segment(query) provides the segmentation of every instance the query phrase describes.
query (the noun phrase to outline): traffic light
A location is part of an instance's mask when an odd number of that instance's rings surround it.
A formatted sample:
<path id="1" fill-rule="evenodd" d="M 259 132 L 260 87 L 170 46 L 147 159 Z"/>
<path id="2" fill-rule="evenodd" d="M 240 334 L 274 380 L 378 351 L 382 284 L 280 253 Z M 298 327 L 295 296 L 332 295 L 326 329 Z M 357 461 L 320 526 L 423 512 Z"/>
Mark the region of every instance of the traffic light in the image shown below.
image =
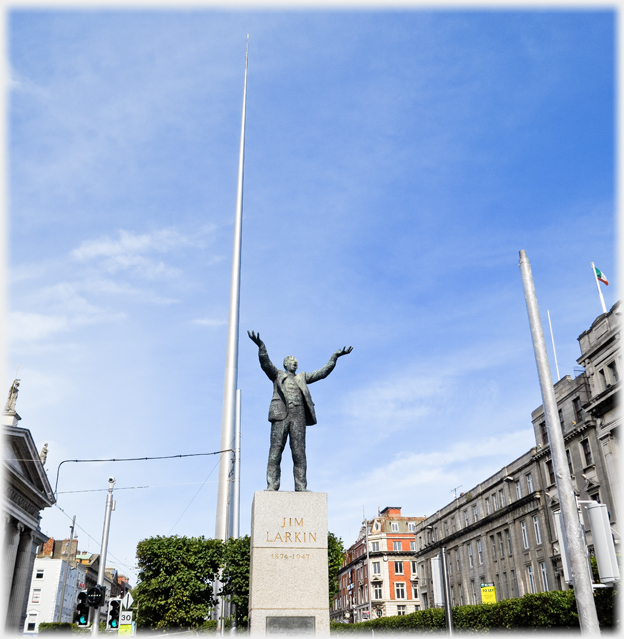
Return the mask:
<path id="1" fill-rule="evenodd" d="M 84 627 L 88 626 L 89 620 L 89 608 L 87 604 L 87 595 L 86 591 L 81 591 L 78 595 L 77 600 L 76 611 L 76 615 L 77 623 L 78 627 Z"/>
<path id="2" fill-rule="evenodd" d="M 119 628 L 121 608 L 121 604 L 122 600 L 118 598 L 109 600 L 109 605 L 107 619 L 106 628 L 115 629 Z"/>

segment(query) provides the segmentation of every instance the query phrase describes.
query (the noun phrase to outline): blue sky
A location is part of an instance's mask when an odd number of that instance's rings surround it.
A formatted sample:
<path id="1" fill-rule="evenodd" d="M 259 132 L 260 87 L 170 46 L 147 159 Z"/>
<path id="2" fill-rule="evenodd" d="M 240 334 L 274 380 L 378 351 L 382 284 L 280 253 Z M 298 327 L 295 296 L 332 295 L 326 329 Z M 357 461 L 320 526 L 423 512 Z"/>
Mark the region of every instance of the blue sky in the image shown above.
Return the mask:
<path id="1" fill-rule="evenodd" d="M 242 533 L 248 533 L 253 491 L 264 489 L 270 425 L 266 419 L 271 390 L 246 329 L 259 331 L 275 364 L 294 353 L 302 370 L 319 369 L 339 346 L 354 345 L 330 377 L 311 387 L 319 423 L 307 432 L 309 489 L 328 492 L 330 529 L 351 544 L 363 518 L 388 505 L 401 505 L 405 514 L 428 515 L 448 502 L 456 485 L 466 491 L 532 446 L 530 414 L 541 402 L 518 264 L 518 251 L 525 248 L 531 261 L 543 320 L 550 309 L 561 374 L 571 374 L 579 353 L 576 337 L 602 312 L 589 264 L 593 260 L 613 281 L 604 293 L 608 308 L 615 302 L 614 201 L 614 12 L 569 10 L 233 11 L 195 9 L 175 11 L 14 10 L 8 14 L 10 79 L 9 132 L 10 349 L 5 374 L 11 379 L 18 363 L 21 388 L 17 409 L 39 448 L 49 442 L 48 472 L 52 482 L 63 459 L 153 456 L 215 451 L 219 448 L 230 271 L 246 34 L 250 32 L 239 364 L 243 404 L 241 504 Z M 111 562 L 130 575 L 137 541 L 156 534 L 213 535 L 216 498 L 216 457 L 62 466 L 58 505 L 78 520 L 81 549 L 99 550 L 105 493 L 65 493 L 106 487 L 107 476 L 115 475 L 118 487 L 150 486 L 117 492 L 110 537 Z M 42 530 L 53 537 L 66 536 L 70 520 L 54 507 L 43 514 Z M 289 452 L 283 463 L 283 489 L 293 489 Z"/>

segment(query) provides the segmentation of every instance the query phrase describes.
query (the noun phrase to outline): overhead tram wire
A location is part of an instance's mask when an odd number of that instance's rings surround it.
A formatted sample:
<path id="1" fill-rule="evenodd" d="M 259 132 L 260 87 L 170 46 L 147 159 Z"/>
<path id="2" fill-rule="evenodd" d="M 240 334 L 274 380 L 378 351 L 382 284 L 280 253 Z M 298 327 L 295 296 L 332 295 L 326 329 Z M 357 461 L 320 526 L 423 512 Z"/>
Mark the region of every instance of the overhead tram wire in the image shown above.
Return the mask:
<path id="1" fill-rule="evenodd" d="M 227 449 L 206 453 L 182 454 L 165 456 L 145 457 L 125 458 L 97 459 L 68 459 L 60 462 L 57 468 L 56 479 L 54 492 L 55 498 L 58 494 L 58 490 L 57 492 L 60 469 L 62 464 L 71 462 L 74 463 L 103 462 L 114 462 L 137 461 L 168 459 L 188 457 L 205 456 L 218 455 L 222 453 L 233 452 L 233 449 Z"/>
<path id="2" fill-rule="evenodd" d="M 109 550 L 108 554 L 120 564 L 122 565 L 132 572 L 136 574 L 138 573 L 137 569 L 130 566 L 117 557 Z M 101 542 L 99 542 L 89 534 L 90 533 L 77 523 L 76 522 L 75 526 L 84 532 L 95 544 L 99 546 Z M 53 505 L 60 510 L 65 516 L 72 520 L 72 517 L 65 512 L 57 503 Z"/>
<path id="3" fill-rule="evenodd" d="M 208 475 L 188 504 L 182 513 L 176 521 L 170 530 L 169 535 L 171 534 L 177 524 L 181 519 L 186 512 L 201 490 L 209 478 L 217 467 L 219 460 L 217 462 Z"/>

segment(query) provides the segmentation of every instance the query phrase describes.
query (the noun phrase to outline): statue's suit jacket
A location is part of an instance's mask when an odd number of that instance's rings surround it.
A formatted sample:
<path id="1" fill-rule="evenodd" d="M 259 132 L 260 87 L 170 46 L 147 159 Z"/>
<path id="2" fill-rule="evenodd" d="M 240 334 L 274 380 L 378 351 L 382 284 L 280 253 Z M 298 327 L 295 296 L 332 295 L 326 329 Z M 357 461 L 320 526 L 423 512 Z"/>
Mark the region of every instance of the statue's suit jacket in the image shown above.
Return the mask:
<path id="1" fill-rule="evenodd" d="M 288 374 L 284 370 L 278 369 L 271 361 L 264 345 L 259 348 L 259 358 L 261 367 L 269 378 L 274 384 L 274 391 L 269 410 L 268 421 L 274 422 L 286 419 L 288 412 L 283 385 L 284 381 Z M 332 357 L 328 363 L 320 369 L 311 373 L 300 372 L 295 377 L 295 381 L 303 393 L 306 422 L 306 427 L 317 423 L 315 411 L 308 385 L 328 376 L 336 365 L 336 360 Z"/>

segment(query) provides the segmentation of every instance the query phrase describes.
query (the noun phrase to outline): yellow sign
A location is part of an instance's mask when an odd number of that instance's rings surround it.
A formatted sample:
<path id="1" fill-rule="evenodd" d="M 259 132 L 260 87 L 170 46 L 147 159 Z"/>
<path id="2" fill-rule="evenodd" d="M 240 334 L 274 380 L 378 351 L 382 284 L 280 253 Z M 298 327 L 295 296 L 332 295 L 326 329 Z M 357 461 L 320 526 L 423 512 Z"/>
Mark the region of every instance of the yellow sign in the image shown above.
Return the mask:
<path id="1" fill-rule="evenodd" d="M 119 636 L 131 636 L 132 625 L 120 625 L 117 634 Z"/>
<path id="2" fill-rule="evenodd" d="M 487 603 L 497 603 L 496 597 L 495 588 L 493 583 L 481 583 L 481 593 L 482 603 L 486 604 Z"/>

